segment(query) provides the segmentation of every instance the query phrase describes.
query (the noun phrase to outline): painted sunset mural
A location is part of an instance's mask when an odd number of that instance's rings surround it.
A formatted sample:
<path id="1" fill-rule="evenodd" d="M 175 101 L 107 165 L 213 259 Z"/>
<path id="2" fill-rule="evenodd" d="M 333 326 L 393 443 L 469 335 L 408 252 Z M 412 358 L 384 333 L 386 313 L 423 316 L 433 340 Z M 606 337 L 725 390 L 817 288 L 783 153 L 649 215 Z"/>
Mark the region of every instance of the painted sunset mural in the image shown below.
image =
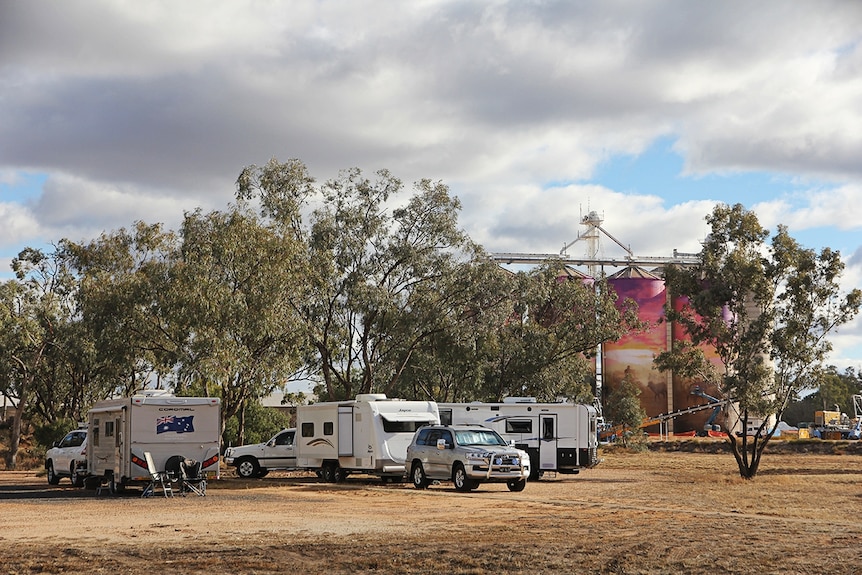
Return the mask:
<path id="1" fill-rule="evenodd" d="M 649 417 L 669 412 L 667 376 L 653 367 L 653 357 L 667 348 L 667 325 L 661 321 L 665 315 L 663 310 L 667 297 L 663 279 L 639 267 L 629 267 L 609 277 L 609 282 L 616 292 L 620 303 L 629 298 L 638 303 L 640 319 L 649 325 L 646 331 L 627 334 L 617 342 L 604 344 L 604 371 L 606 394 L 617 387 L 626 379 L 636 384 L 641 391 L 640 398 L 641 404 Z"/>

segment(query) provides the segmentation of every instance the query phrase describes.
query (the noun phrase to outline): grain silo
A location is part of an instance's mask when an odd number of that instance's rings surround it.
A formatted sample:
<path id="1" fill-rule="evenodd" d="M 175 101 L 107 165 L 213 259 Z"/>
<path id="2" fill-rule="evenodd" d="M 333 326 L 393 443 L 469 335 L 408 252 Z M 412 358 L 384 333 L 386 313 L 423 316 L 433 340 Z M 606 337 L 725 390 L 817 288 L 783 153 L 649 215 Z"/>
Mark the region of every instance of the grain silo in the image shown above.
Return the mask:
<path id="1" fill-rule="evenodd" d="M 649 417 L 669 412 L 671 406 L 668 390 L 668 376 L 654 368 L 653 359 L 656 354 L 667 350 L 667 327 L 663 320 L 667 292 L 664 279 L 638 266 L 629 266 L 608 277 L 608 282 L 617 294 L 618 306 L 628 299 L 634 300 L 639 308 L 639 319 L 647 325 L 645 330 L 628 333 L 616 342 L 609 342 L 603 345 L 604 371 L 604 383 L 608 393 L 626 379 L 637 385 L 641 392 L 640 396 L 641 404 Z"/>

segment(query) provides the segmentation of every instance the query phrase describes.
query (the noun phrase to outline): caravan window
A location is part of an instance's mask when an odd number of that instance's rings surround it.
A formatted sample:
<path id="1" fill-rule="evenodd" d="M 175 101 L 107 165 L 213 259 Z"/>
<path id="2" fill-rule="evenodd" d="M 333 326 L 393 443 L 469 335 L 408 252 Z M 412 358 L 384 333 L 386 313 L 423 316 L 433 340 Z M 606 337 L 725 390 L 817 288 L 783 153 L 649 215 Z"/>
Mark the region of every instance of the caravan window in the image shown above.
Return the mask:
<path id="1" fill-rule="evenodd" d="M 543 439 L 548 440 L 554 439 L 555 435 L 554 430 L 554 419 L 550 418 L 543 418 L 542 423 L 542 435 Z"/>
<path id="2" fill-rule="evenodd" d="M 314 437 L 314 426 L 313 422 L 306 422 L 301 424 L 301 433 L 302 437 Z"/>
<path id="3" fill-rule="evenodd" d="M 532 433 L 532 420 L 515 420 L 507 419 L 505 427 L 506 429 L 506 433 Z"/>
<path id="4" fill-rule="evenodd" d="M 323 431 L 324 435 L 333 435 L 334 431 L 334 427 L 333 422 L 324 422 L 323 427 Z"/>
<path id="5" fill-rule="evenodd" d="M 440 421 L 441 425 L 452 425 L 452 409 L 439 409 L 439 413 Z"/>
<path id="6" fill-rule="evenodd" d="M 98 419 L 94 419 L 93 426 L 93 436 L 91 439 L 93 446 L 99 446 L 99 438 L 100 426 L 99 428 L 100 420 Z"/>
<path id="7" fill-rule="evenodd" d="M 105 437 L 113 437 L 114 433 L 114 422 L 112 421 L 106 421 L 105 424 L 105 434 L 104 432 Z"/>
<path id="8" fill-rule="evenodd" d="M 423 426 L 428 425 L 429 422 L 417 421 L 390 421 L 384 418 L 383 419 L 383 428 L 386 433 L 395 433 L 406 432 L 413 433 Z"/>

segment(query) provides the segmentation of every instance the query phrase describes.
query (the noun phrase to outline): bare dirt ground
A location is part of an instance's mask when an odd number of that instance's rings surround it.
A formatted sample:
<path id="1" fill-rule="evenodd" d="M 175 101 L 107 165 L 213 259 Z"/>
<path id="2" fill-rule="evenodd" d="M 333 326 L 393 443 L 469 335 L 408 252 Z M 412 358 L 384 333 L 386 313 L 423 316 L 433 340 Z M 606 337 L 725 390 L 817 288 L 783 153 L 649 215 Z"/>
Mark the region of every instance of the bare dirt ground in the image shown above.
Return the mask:
<path id="1" fill-rule="evenodd" d="M 470 494 L 457 493 L 448 482 L 417 491 L 410 483 L 385 485 L 370 477 L 351 476 L 345 484 L 324 484 L 311 475 L 273 473 L 261 480 L 241 481 L 227 470 L 221 480 L 210 482 L 207 497 L 140 498 L 140 490 L 116 496 L 73 488 L 65 479 L 54 488 L 37 472 L 0 472 L 0 572 L 9 574 L 50 573 L 171 574 L 267 573 L 586 573 L 653 574 L 659 573 L 818 574 L 857 573 L 862 562 L 862 455 L 766 454 L 756 480 L 742 481 L 729 453 L 645 452 L 641 453 L 603 453 L 603 464 L 576 476 L 547 477 L 529 484 L 522 493 L 510 493 L 504 485 L 485 485 Z"/>

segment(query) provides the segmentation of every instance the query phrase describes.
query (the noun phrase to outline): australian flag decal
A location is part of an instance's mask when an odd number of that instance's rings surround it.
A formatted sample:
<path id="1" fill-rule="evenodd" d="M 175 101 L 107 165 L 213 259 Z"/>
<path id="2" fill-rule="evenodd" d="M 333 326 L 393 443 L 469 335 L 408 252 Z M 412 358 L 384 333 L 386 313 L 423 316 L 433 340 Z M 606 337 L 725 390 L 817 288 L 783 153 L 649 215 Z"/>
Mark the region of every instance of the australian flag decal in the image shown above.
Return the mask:
<path id="1" fill-rule="evenodd" d="M 193 421 L 194 416 L 179 417 L 175 416 L 166 416 L 157 419 L 156 432 L 158 434 L 169 432 L 183 433 L 194 432 Z"/>

